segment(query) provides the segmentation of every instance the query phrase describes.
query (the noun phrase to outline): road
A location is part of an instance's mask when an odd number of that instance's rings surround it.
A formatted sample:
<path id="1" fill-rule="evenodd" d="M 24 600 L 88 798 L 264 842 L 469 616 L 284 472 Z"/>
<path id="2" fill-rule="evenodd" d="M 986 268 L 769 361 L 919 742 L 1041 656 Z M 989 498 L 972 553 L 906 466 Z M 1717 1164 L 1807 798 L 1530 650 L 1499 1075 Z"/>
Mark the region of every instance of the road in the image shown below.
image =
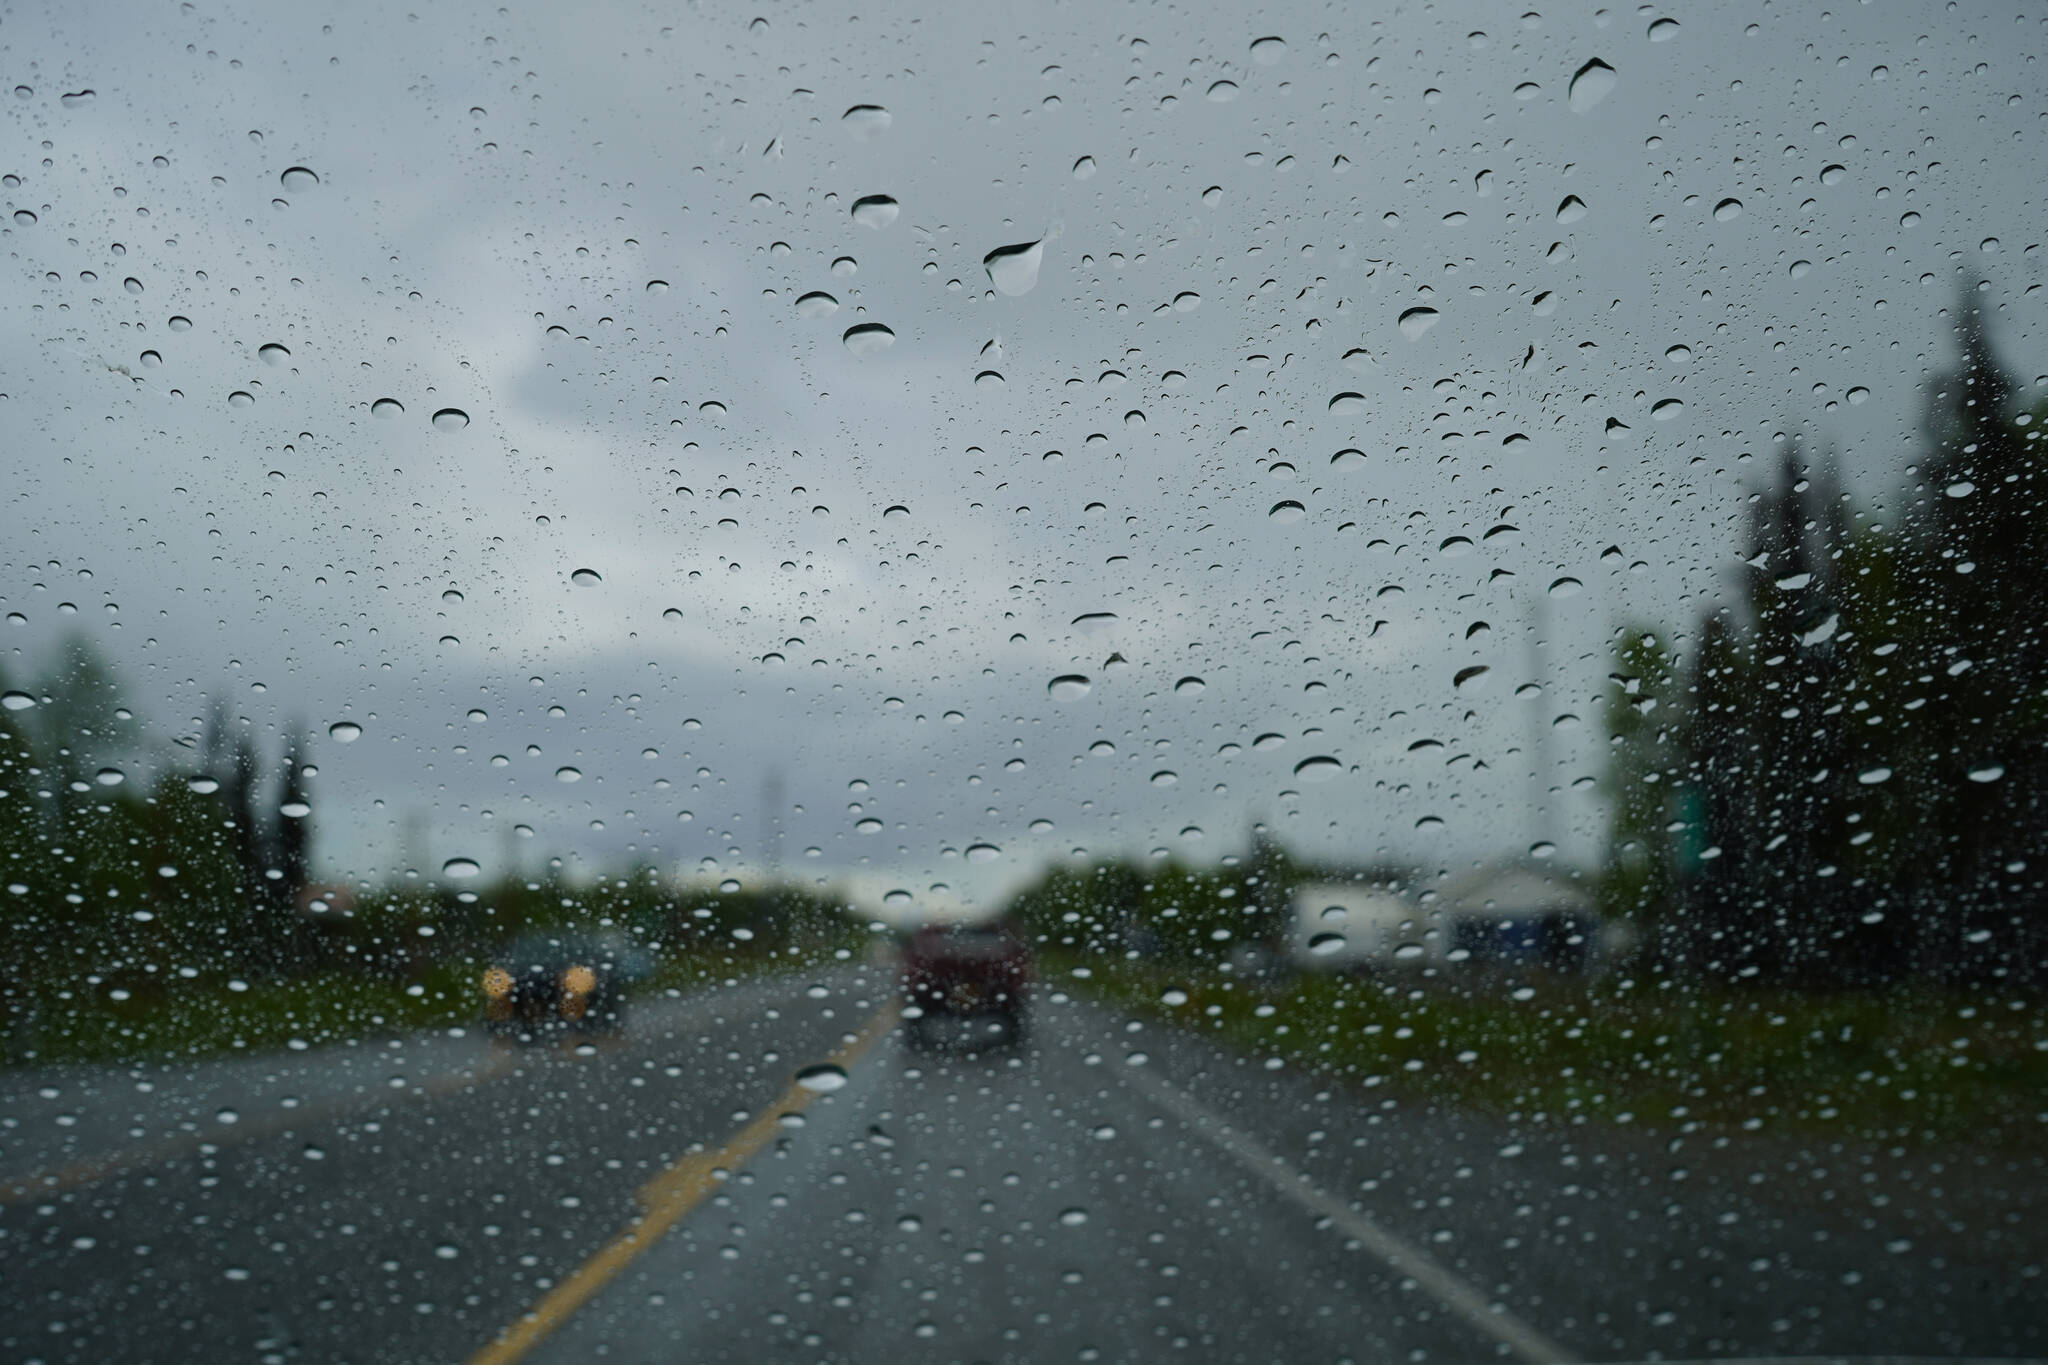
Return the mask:
<path id="1" fill-rule="evenodd" d="M 509 1049 L 477 1036 L 415 1038 L 146 1072 L 81 1070 L 0 1078 L 0 1358 L 12 1361 L 147 1361 L 1022 1360 L 1465 1361 L 1847 1355 L 2048 1356 L 2044 1160 L 1946 1151 L 1935 1158 L 1788 1143 L 1649 1140 L 1624 1130 L 1525 1125 L 1423 1109 L 1260 1063 L 1044 990 L 1028 1047 L 973 1056 L 917 1055 L 892 1027 L 893 981 L 884 968 L 848 967 L 641 1007 L 625 1037 L 588 1047 Z"/>

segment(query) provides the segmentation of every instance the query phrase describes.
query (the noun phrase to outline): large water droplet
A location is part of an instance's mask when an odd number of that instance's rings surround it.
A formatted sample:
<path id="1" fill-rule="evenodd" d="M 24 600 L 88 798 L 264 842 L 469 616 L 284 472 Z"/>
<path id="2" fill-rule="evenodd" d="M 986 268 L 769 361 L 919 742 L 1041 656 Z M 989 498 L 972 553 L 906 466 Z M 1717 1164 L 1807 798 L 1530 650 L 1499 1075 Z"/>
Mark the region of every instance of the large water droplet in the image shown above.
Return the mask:
<path id="1" fill-rule="evenodd" d="M 290 359 L 291 353 L 286 347 L 278 343 L 268 343 L 259 347 L 258 353 L 259 359 L 270 365 L 281 365 Z"/>
<path id="2" fill-rule="evenodd" d="M 1424 306 L 1415 306 L 1401 313 L 1398 320 L 1398 328 L 1405 339 L 1417 340 L 1438 322 L 1440 315 L 1436 309 Z"/>
<path id="3" fill-rule="evenodd" d="M 1209 87 L 1206 93 L 1209 100 L 1213 102 L 1230 102 L 1235 100 L 1241 92 L 1236 83 L 1228 80 L 1218 80 Z"/>
<path id="4" fill-rule="evenodd" d="M 1549 596 L 1556 598 L 1568 598 L 1578 595 L 1583 586 L 1579 579 L 1569 576 L 1562 576 L 1552 581 L 1547 590 Z"/>
<path id="5" fill-rule="evenodd" d="M 1349 470 L 1363 467 L 1366 461 L 1363 452 L 1354 448 L 1348 448 L 1334 453 L 1330 459 L 1331 467 L 1342 470 Z"/>
<path id="6" fill-rule="evenodd" d="M 307 190 L 319 184 L 319 178 L 315 172 L 303 166 L 293 166 L 280 174 L 280 184 L 288 191 L 302 191 Z"/>
<path id="7" fill-rule="evenodd" d="M 1091 178 L 1096 174 L 1097 164 L 1093 156 L 1082 156 L 1073 164 L 1072 171 L 1073 177 L 1078 180 L 1086 180 Z"/>
<path id="8" fill-rule="evenodd" d="M 242 409 L 253 406 L 255 399 L 253 394 L 245 390 L 238 390 L 230 393 L 227 400 L 228 407 Z"/>
<path id="9" fill-rule="evenodd" d="M 1577 195 L 1568 195 L 1559 205 L 1556 211 L 1556 220 L 1561 224 L 1568 224 L 1576 222 L 1584 218 L 1588 211 L 1586 204 Z"/>
<path id="10" fill-rule="evenodd" d="M 452 880 L 463 880 L 472 879 L 480 875 L 481 867 L 476 861 L 463 857 L 456 857 L 445 860 L 442 870 L 444 876 Z"/>
<path id="11" fill-rule="evenodd" d="M 219 791 L 220 787 L 218 780 L 205 776 L 195 776 L 187 780 L 188 789 L 196 794 L 209 795 Z"/>
<path id="12" fill-rule="evenodd" d="M 1347 946 L 1348 940 L 1344 934 L 1335 932 L 1326 932 L 1313 935 L 1307 944 L 1311 953 L 1318 956 L 1327 956 L 1338 952 Z"/>
<path id="13" fill-rule="evenodd" d="M 963 854 L 969 862 L 986 863 L 997 860 L 1002 855 L 999 847 L 990 843 L 981 842 L 968 845 Z"/>
<path id="14" fill-rule="evenodd" d="M 1362 394 L 1350 390 L 1338 394 L 1328 401 L 1328 410 L 1334 415 L 1353 415 L 1366 411 L 1366 400 Z"/>
<path id="15" fill-rule="evenodd" d="M 880 323 L 865 323 L 855 325 L 844 332 L 842 340 L 847 350 L 857 357 L 867 357 L 878 353 L 893 345 L 896 338 L 892 329 Z"/>
<path id="16" fill-rule="evenodd" d="M 375 400 L 370 408 L 373 416 L 384 419 L 393 419 L 405 412 L 403 406 L 398 400 L 386 397 Z"/>
<path id="17" fill-rule="evenodd" d="M 883 229 L 894 222 L 900 211 L 900 205 L 893 197 L 885 195 L 869 195 L 857 199 L 851 209 L 851 217 L 856 224 L 873 229 Z"/>
<path id="18" fill-rule="evenodd" d="M 1568 108 L 1575 113 L 1588 112 L 1606 98 L 1616 86 L 1618 77 L 1614 69 L 1603 61 L 1596 58 L 1588 61 L 1572 76 L 1568 88 Z"/>
<path id="19" fill-rule="evenodd" d="M 1056 701 L 1072 701 L 1087 695 L 1092 685 L 1090 680 L 1086 675 L 1070 674 L 1054 678 L 1048 685 L 1048 694 Z"/>
<path id="20" fill-rule="evenodd" d="M 589 587 L 599 585 L 602 581 L 601 575 L 596 570 L 585 567 L 573 570 L 570 577 L 573 585 L 581 587 Z"/>
<path id="21" fill-rule="evenodd" d="M 466 412 L 457 408 L 450 407 L 437 410 L 431 418 L 431 424 L 438 430 L 445 432 L 459 431 L 469 426 L 470 418 Z"/>
<path id="22" fill-rule="evenodd" d="M 1253 41 L 1250 46 L 1250 54 L 1258 64 L 1268 66 L 1276 64 L 1283 59 L 1286 53 L 1286 42 L 1279 36 L 1266 36 Z"/>
<path id="23" fill-rule="evenodd" d="M 1717 203 L 1713 210 L 1713 216 L 1715 220 L 1724 222 L 1733 220 L 1741 215 L 1743 211 L 1743 205 L 1739 200 L 1732 198 L 1725 198 Z"/>
<path id="24" fill-rule="evenodd" d="M 357 723 L 346 721 L 339 721 L 330 725 L 328 732 L 330 737 L 338 743 L 353 743 L 362 735 L 362 727 Z"/>
<path id="25" fill-rule="evenodd" d="M 1320 782 L 1332 780 L 1341 774 L 1343 767 L 1340 761 L 1331 756 L 1319 755 L 1302 760 L 1293 769 L 1294 775 L 1303 781 Z"/>
<path id="26" fill-rule="evenodd" d="M 887 131 L 893 121 L 892 115 L 882 106 L 871 104 L 857 104 L 847 109 L 842 116 L 842 124 L 855 138 L 865 141 Z"/>
<path id="27" fill-rule="evenodd" d="M 830 1093 L 843 1088 L 848 1082 L 848 1075 L 844 1067 L 833 1063 L 820 1063 L 806 1067 L 796 1074 L 796 1083 L 804 1089 L 818 1093 Z"/>
<path id="28" fill-rule="evenodd" d="M 989 252 L 984 258 L 984 267 L 998 292 L 1013 297 L 1029 292 L 1037 282 L 1043 255 L 1043 239 L 1035 241 L 999 247 Z"/>
<path id="29" fill-rule="evenodd" d="M 1677 20 L 1667 17 L 1655 19 L 1648 27 L 1647 34 L 1649 41 L 1656 43 L 1669 42 L 1677 37 L 1680 26 Z"/>
<path id="30" fill-rule="evenodd" d="M 1269 517 L 1279 523 L 1288 524 L 1301 520 L 1305 515 L 1305 506 L 1296 500 L 1283 500 L 1274 504 L 1269 510 Z"/>
<path id="31" fill-rule="evenodd" d="M 794 305 L 800 316 L 816 319 L 828 317 L 837 312 L 839 308 L 839 302 L 835 296 L 823 291 L 810 291 L 799 296 Z"/>
<path id="32" fill-rule="evenodd" d="M 581 780 L 582 774 L 580 770 L 572 766 L 563 766 L 556 769 L 555 778 L 562 783 L 574 783 Z"/>

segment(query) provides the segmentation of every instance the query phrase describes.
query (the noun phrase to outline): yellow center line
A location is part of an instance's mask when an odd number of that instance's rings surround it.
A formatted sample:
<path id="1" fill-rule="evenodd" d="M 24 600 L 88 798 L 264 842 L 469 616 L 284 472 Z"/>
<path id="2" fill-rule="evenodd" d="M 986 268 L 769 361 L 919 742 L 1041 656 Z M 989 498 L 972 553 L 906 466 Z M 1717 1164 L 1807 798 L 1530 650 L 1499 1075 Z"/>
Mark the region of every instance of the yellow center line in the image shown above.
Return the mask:
<path id="1" fill-rule="evenodd" d="M 543 1296 L 526 1313 L 468 1359 L 468 1365 L 514 1365 L 592 1299 L 624 1269 L 721 1186 L 739 1168 L 773 1140 L 785 1115 L 802 1112 L 821 1092 L 793 1081 L 783 1095 L 740 1129 L 721 1148 L 685 1155 L 643 1184 L 637 1193 L 641 1216 Z M 857 1036 L 826 1058 L 828 1063 L 847 1068 L 896 1025 L 898 1008 L 893 1002 L 875 1013 Z"/>
<path id="2" fill-rule="evenodd" d="M 125 1148 L 62 1166 L 0 1179 L 0 1207 L 29 1202 L 90 1185 L 134 1169 L 163 1165 L 211 1146 L 223 1148 L 350 1117 L 411 1098 L 432 1099 L 499 1080 L 514 1070 L 514 1058 L 496 1051 L 475 1068 L 436 1076 L 401 1090 L 368 1095 L 351 1094 L 282 1111 L 255 1121 L 223 1124 Z"/>

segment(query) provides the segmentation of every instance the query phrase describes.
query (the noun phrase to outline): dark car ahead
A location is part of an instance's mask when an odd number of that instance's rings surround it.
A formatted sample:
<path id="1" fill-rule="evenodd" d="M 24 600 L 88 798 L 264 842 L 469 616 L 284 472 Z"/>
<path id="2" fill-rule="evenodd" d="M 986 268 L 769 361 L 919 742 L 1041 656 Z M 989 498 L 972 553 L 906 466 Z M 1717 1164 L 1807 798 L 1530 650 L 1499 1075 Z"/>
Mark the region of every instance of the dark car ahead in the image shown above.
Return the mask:
<path id="1" fill-rule="evenodd" d="M 492 1034 L 527 1041 L 566 1034 L 616 1031 L 624 1025 L 625 987 L 645 971 L 645 952 L 622 938 L 571 933 L 543 933 L 524 936 L 494 954 L 480 980 L 488 1025 Z"/>
<path id="2" fill-rule="evenodd" d="M 993 1044 L 1013 1046 L 1023 1042 L 1031 965 L 1029 947 L 1021 935 L 1004 923 L 966 925 L 931 925 L 916 931 L 905 946 L 902 959 L 903 982 L 907 1000 L 906 1026 L 911 1045 L 922 1048 L 970 1048 Z"/>

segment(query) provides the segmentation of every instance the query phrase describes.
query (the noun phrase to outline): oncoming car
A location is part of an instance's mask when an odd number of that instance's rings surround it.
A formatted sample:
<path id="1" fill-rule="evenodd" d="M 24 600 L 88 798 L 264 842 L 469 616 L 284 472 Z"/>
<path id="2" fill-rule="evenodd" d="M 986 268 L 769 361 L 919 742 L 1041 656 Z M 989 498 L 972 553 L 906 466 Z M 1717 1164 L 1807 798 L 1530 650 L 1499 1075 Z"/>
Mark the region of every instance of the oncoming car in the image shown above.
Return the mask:
<path id="1" fill-rule="evenodd" d="M 493 954 L 479 981 L 491 1034 L 526 1041 L 569 1033 L 615 1032 L 624 1025 L 625 986 L 642 971 L 639 949 L 585 934 L 528 934 Z"/>
<path id="2" fill-rule="evenodd" d="M 992 1043 L 1015 1046 L 1023 1042 L 1031 955 L 1024 939 L 1005 923 L 990 923 L 970 925 L 933 925 L 915 931 L 903 952 L 903 980 L 907 1003 L 906 1022 L 908 1039 L 917 1048 L 975 1047 Z"/>

